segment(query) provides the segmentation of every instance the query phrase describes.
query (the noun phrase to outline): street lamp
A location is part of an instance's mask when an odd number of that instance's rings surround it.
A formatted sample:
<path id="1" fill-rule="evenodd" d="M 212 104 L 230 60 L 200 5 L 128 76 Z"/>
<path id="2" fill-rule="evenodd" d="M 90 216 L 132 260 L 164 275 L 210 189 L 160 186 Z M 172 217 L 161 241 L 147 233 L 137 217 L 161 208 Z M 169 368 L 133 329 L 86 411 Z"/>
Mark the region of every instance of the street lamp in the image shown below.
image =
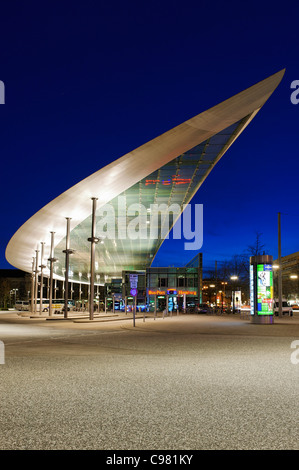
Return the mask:
<path id="1" fill-rule="evenodd" d="M 291 280 L 295 280 L 298 279 L 298 275 L 294 274 L 291 274 L 290 277 Z M 297 295 L 295 294 L 294 298 L 295 297 L 296 300 Z M 293 289 L 292 290 L 293 292 Z"/>
<path id="2" fill-rule="evenodd" d="M 235 287 L 234 285 L 233 296 L 233 315 L 235 312 Z M 229 278 L 233 281 L 234 281 L 238 280 L 238 276 L 237 276 L 234 275 Z"/>
<path id="3" fill-rule="evenodd" d="M 14 295 L 14 305 L 16 305 L 16 297 L 18 289 L 14 289 L 10 290 L 10 295 Z M 11 300 L 10 298 L 10 302 L 12 302 Z"/>
<path id="4" fill-rule="evenodd" d="M 227 282 L 221 282 L 221 283 L 223 286 L 223 290 L 224 292 L 222 296 L 222 314 L 223 312 L 223 300 L 225 297 L 225 287 L 227 284 Z"/>

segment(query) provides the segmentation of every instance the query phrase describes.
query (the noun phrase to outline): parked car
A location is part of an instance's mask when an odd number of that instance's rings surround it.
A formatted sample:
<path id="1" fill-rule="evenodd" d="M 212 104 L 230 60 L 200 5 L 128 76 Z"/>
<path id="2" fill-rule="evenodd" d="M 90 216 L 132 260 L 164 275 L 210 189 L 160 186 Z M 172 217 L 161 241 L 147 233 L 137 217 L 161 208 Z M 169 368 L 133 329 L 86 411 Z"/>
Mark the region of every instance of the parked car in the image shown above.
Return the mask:
<path id="1" fill-rule="evenodd" d="M 15 305 L 15 309 L 21 311 L 29 311 L 29 301 L 16 301 Z"/>
<path id="2" fill-rule="evenodd" d="M 206 314 L 210 313 L 210 308 L 208 304 L 199 304 L 197 309 L 198 313 Z"/>
<path id="3" fill-rule="evenodd" d="M 286 315 L 293 316 L 293 310 L 289 303 L 284 299 L 282 301 L 282 315 Z M 273 311 L 275 316 L 279 316 L 279 301 L 276 299 L 275 298 Z"/>

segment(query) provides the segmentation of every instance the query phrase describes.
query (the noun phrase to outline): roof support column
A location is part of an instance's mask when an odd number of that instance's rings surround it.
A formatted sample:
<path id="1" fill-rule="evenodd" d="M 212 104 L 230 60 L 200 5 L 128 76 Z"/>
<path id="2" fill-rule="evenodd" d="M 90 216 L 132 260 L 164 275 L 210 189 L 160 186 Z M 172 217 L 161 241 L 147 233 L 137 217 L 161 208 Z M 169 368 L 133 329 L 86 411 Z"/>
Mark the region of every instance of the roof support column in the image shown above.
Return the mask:
<path id="1" fill-rule="evenodd" d="M 82 291 L 82 287 L 81 282 L 82 274 L 83 273 L 79 272 L 79 277 L 80 281 L 79 286 L 79 295 L 80 311 L 82 307 L 81 306 Z"/>
<path id="2" fill-rule="evenodd" d="M 31 284 L 31 313 L 33 313 L 34 309 L 34 294 L 35 276 L 35 257 L 33 257 L 32 266 Z"/>
<path id="3" fill-rule="evenodd" d="M 50 269 L 49 288 L 49 316 L 53 315 L 52 314 L 52 310 L 53 290 L 53 267 L 54 263 L 56 260 L 54 257 L 54 236 L 55 232 L 51 232 L 51 240 L 50 257 L 48 260 L 50 263 Z"/>
<path id="4" fill-rule="evenodd" d="M 41 274 L 40 283 L 40 315 L 42 314 L 43 308 L 43 268 L 45 268 L 45 266 L 43 264 L 44 251 L 44 247 L 45 243 L 43 242 L 41 242 L 41 259 L 40 270 Z"/>
<path id="5" fill-rule="evenodd" d="M 99 240 L 95 235 L 95 230 L 96 208 L 96 204 L 97 198 L 93 197 L 95 198 L 91 198 L 92 200 L 92 216 L 91 237 L 87 240 L 92 243 L 91 244 L 90 268 L 90 290 L 89 313 L 89 319 L 92 320 L 94 319 L 94 288 L 95 266 L 95 245 L 97 244 Z"/>
<path id="6" fill-rule="evenodd" d="M 70 249 L 70 222 L 71 218 L 66 218 L 67 222 L 66 237 L 66 249 L 62 251 L 65 253 L 65 281 L 64 302 L 64 318 L 68 318 L 68 295 L 69 289 L 68 291 L 69 277 L 69 255 L 75 252 L 74 251 Z"/>
<path id="7" fill-rule="evenodd" d="M 36 314 L 37 309 L 37 305 L 38 287 L 38 256 L 39 250 L 34 250 L 36 251 L 35 264 L 35 279 L 34 296 L 34 304 L 33 313 Z"/>

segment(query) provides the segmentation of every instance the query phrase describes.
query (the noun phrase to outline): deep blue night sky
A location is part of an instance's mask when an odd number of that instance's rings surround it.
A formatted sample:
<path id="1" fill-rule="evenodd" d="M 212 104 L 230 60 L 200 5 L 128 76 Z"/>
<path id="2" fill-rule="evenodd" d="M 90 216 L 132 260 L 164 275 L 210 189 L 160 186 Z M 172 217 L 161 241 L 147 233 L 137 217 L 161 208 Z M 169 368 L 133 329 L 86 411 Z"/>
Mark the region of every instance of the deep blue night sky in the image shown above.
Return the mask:
<path id="1" fill-rule="evenodd" d="M 0 268 L 12 267 L 5 260 L 5 248 L 14 232 L 32 215 L 61 193 L 110 162 L 175 126 L 284 68 L 286 72 L 280 85 L 266 104 L 217 165 L 192 201 L 204 204 L 204 243 L 202 248 L 204 265 L 208 266 L 241 252 L 254 242 L 256 231 L 261 232 L 267 253 L 277 257 L 277 213 L 282 212 L 282 256 L 298 250 L 299 215 L 298 194 L 299 163 L 298 142 L 299 105 L 291 104 L 291 82 L 299 79 L 298 4 L 284 1 L 278 9 L 273 2 L 218 2 L 202 1 L 177 3 L 163 0 L 147 2 L 133 1 L 113 1 L 107 2 L 92 1 L 78 2 L 8 2 L 1 6 L 0 31 L 0 78 L 6 86 L 6 103 L 0 107 L 1 203 Z M 155 263 L 161 265 L 184 264 L 197 253 L 180 249 L 171 242 L 165 242 Z"/>

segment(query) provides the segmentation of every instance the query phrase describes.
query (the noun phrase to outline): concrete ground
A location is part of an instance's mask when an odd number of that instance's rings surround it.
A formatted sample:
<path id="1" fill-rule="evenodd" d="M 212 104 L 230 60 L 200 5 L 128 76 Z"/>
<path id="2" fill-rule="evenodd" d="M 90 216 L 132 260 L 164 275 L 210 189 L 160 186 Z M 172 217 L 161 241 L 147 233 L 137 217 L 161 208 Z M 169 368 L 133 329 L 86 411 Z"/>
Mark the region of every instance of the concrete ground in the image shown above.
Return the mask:
<path id="1" fill-rule="evenodd" d="M 104 321 L 97 318 L 95 322 L 22 317 L 13 312 L 0 313 L 0 339 L 5 345 L 5 364 L 0 364 L 1 411 L 0 416 L 0 449 L 29 450 L 86 449 L 107 450 L 170 450 L 299 449 L 299 353 L 291 347 L 294 340 L 299 341 L 299 316 L 276 319 L 274 325 L 255 325 L 236 315 L 225 316 L 183 315 L 163 318 L 138 318 L 133 328 L 132 318 Z"/>

